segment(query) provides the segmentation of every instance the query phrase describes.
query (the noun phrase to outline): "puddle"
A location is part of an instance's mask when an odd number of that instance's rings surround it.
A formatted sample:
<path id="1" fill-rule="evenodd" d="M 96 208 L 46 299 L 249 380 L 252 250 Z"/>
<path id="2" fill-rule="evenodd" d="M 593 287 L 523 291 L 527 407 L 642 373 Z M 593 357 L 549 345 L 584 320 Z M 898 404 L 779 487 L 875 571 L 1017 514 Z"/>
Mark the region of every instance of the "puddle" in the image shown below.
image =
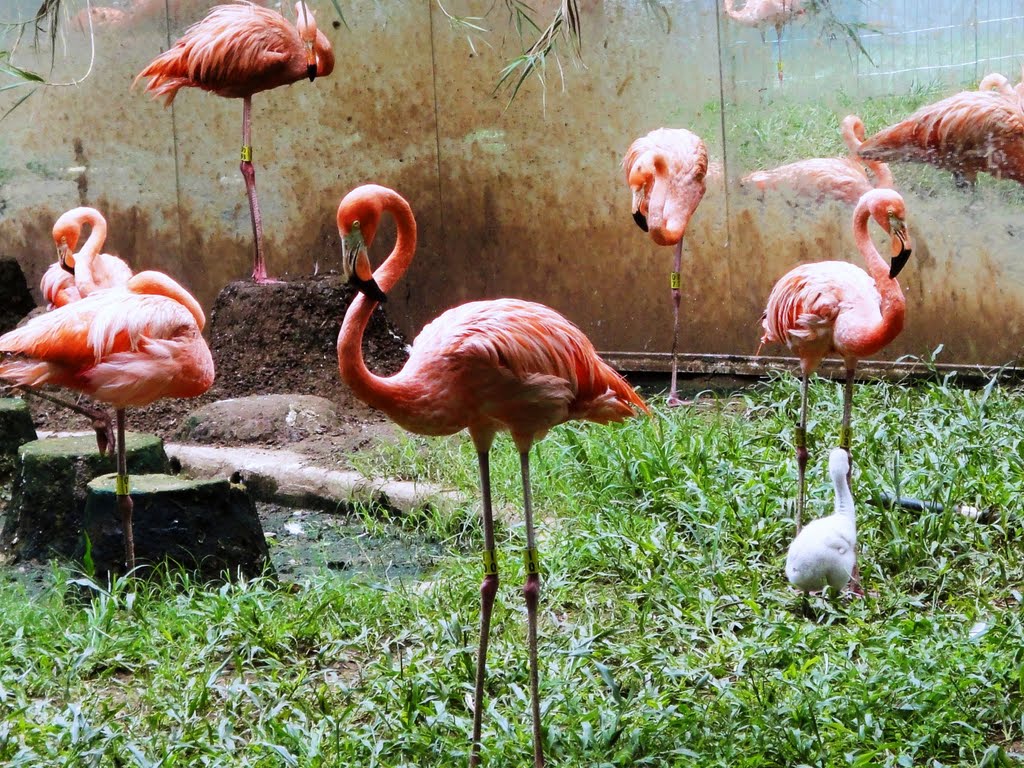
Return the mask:
<path id="1" fill-rule="evenodd" d="M 361 521 L 350 517 L 313 510 L 298 509 L 271 504 L 256 503 L 267 540 L 273 564 L 281 581 L 297 581 L 326 569 L 338 574 L 376 581 L 406 580 L 412 582 L 426 579 L 440 553 L 439 545 L 416 539 L 413 535 L 382 523 L 380 527 L 384 535 L 369 533 Z"/>

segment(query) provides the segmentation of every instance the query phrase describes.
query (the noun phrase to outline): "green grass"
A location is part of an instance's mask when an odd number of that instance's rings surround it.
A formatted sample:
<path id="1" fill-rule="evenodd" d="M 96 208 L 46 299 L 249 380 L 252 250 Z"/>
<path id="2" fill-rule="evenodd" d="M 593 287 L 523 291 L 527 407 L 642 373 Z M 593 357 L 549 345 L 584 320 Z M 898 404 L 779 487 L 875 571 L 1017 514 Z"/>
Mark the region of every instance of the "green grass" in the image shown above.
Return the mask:
<path id="1" fill-rule="evenodd" d="M 865 599 L 811 600 L 818 619 L 806 620 L 782 573 L 795 491 L 791 425 L 799 395 L 795 378 L 784 375 L 738 398 L 672 411 L 610 427 L 572 424 L 555 430 L 532 454 L 543 568 L 540 658 L 547 747 L 552 766 L 1010 765 L 1020 763 L 1024 737 L 1024 628 L 1020 618 L 1024 573 L 1018 497 L 1024 476 L 1024 392 L 995 386 L 965 391 L 942 379 L 914 387 L 884 384 L 856 388 L 854 470 Z M 464 491 L 469 501 L 451 516 L 426 513 L 396 523 L 445 544 L 450 552 L 422 585 L 341 578 L 326 572 L 290 591 L 267 580 L 208 589 L 180 578 L 174 589 L 121 581 L 108 589 L 85 585 L 92 599 L 71 599 L 66 573 L 54 569 L 42 594 L 32 598 L 10 581 L 0 587 L 0 764 L 35 766 L 454 766 L 466 762 L 477 618 L 479 524 L 475 454 L 466 439 L 411 439 L 360 458 L 365 471 L 426 478 Z M 493 456 L 502 582 L 492 635 L 484 753 L 488 766 L 525 766 L 531 753 L 521 579 L 518 464 L 509 440 L 498 440 Z M 812 390 L 808 513 L 818 516 L 832 505 L 824 464 L 839 429 L 840 386 L 817 380 Z M 886 512 L 864 501 L 894 486 L 893 459 L 899 453 L 901 492 L 940 502 L 974 502 L 993 509 L 990 523 L 977 524 L 951 513 Z"/>

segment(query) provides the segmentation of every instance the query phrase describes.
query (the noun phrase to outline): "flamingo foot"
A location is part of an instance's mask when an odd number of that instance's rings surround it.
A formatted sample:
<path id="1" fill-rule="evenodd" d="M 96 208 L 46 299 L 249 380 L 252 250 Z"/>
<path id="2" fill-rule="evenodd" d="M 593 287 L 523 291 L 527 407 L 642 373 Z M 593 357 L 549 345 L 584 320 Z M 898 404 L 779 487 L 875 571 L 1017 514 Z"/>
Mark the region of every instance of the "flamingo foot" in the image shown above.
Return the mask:
<path id="1" fill-rule="evenodd" d="M 675 393 L 669 395 L 667 402 L 667 406 L 671 408 L 675 408 L 683 406 L 688 406 L 693 405 L 694 400 L 680 400 Z"/>

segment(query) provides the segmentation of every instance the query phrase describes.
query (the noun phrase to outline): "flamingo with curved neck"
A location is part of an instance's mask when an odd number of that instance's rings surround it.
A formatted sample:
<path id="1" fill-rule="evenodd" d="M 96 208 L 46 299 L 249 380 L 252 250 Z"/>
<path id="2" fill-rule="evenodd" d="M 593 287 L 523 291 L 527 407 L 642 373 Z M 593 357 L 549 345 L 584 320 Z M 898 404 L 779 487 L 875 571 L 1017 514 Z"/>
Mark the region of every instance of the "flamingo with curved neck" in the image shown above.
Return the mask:
<path id="1" fill-rule="evenodd" d="M 338 206 L 337 223 L 342 242 L 344 273 L 360 291 L 348 308 L 338 338 L 340 376 L 358 398 L 381 411 L 405 429 L 423 435 L 448 435 L 467 429 L 477 451 L 480 471 L 485 550 L 483 554 L 484 578 L 481 587 L 481 627 L 475 684 L 474 719 L 470 765 L 479 766 L 486 659 L 491 614 L 499 582 L 490 491 L 489 452 L 497 431 L 509 431 L 519 452 L 524 502 L 526 581 L 523 590 L 528 612 L 528 638 L 535 768 L 543 766 L 537 651 L 537 617 L 540 588 L 540 569 L 535 540 L 529 474 L 529 447 L 553 426 L 574 418 L 602 423 L 622 420 L 648 408 L 622 377 L 599 358 L 588 338 L 566 318 L 542 304 L 514 299 L 470 302 L 448 310 L 425 327 L 413 343 L 408 360 L 402 370 L 390 377 L 375 376 L 366 368 L 361 349 L 363 332 L 375 307 L 396 284 L 410 264 L 416 248 L 416 224 L 409 204 L 393 189 L 367 184 L 348 193 Z M 368 251 L 384 213 L 391 214 L 397 225 L 397 239 L 391 254 L 376 271 L 371 271 Z"/>
<path id="2" fill-rule="evenodd" d="M 835 354 L 843 358 L 846 368 L 843 421 L 839 444 L 849 452 L 851 440 L 850 424 L 854 375 L 858 360 L 878 353 L 903 330 L 906 306 L 904 296 L 896 278 L 911 255 L 911 243 L 905 222 L 906 210 L 902 197 L 894 190 L 876 189 L 863 194 L 853 213 L 853 235 L 867 271 L 847 262 L 830 261 L 801 265 L 786 273 L 772 288 L 762 320 L 764 331 L 761 344 L 783 343 L 799 357 L 802 377 L 800 420 L 796 435 L 799 484 L 796 524 L 800 529 L 804 502 L 804 478 L 807 459 L 806 433 L 808 379 L 828 354 Z M 887 264 L 874 245 L 867 230 L 870 217 L 892 237 L 892 264 Z"/>
<path id="3" fill-rule="evenodd" d="M 126 284 L 133 274 L 131 269 L 121 258 L 101 252 L 107 236 L 107 221 L 97 209 L 89 207 L 78 207 L 65 212 L 55 222 L 52 233 L 58 256 L 58 262 L 50 268 L 58 267 L 73 274 L 76 288 L 82 298 L 98 290 Z M 82 226 L 90 225 L 90 233 L 81 250 L 75 253 L 81 235 Z"/>
<path id="4" fill-rule="evenodd" d="M 787 189 L 798 195 L 820 201 L 828 197 L 855 206 L 864 193 L 874 188 L 893 188 L 893 175 L 885 162 L 860 159 L 856 153 L 865 137 L 864 124 L 857 115 L 848 115 L 842 121 L 840 131 L 843 140 L 850 152 L 848 157 L 812 158 L 796 161 L 771 169 L 752 172 L 742 178 L 742 184 L 754 184 L 759 190 L 774 189 Z M 865 170 L 864 165 L 870 169 L 875 178 L 874 185 Z"/>

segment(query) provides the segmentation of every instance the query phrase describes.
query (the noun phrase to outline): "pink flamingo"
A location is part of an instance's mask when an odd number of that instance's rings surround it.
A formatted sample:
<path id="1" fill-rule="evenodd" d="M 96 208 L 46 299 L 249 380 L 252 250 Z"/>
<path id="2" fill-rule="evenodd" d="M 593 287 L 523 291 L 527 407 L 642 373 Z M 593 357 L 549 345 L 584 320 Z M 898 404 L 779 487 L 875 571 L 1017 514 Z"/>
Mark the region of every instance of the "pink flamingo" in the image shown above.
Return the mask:
<path id="1" fill-rule="evenodd" d="M 106 220 L 98 210 L 88 207 L 77 207 L 62 214 L 55 223 L 52 232 L 58 259 L 47 269 L 41 280 L 40 288 L 50 310 L 74 302 L 98 290 L 125 285 L 132 276 L 132 270 L 123 260 L 110 254 L 100 253 L 106 238 L 107 230 Z M 30 391 L 33 395 L 78 412 L 90 418 L 96 436 L 99 453 L 107 453 L 115 448 L 112 424 L 109 415 L 104 411 L 69 402 L 40 391 Z M 84 224 L 90 224 L 90 235 L 80 253 L 74 253 Z"/>
<path id="2" fill-rule="evenodd" d="M 243 139 L 240 168 L 246 183 L 255 242 L 255 258 L 252 276 L 256 282 L 268 282 L 262 242 L 262 221 L 257 196 L 250 138 L 251 98 L 253 94 L 296 82 L 306 77 L 311 81 L 330 74 L 334 67 L 334 54 L 329 41 L 317 28 L 312 12 L 305 3 L 299 1 L 296 5 L 297 22 L 294 27 L 277 12 L 249 3 L 215 6 L 205 18 L 190 27 L 174 45 L 151 62 L 134 80 L 151 77 L 145 89 L 156 97 L 165 97 L 165 105 L 169 105 L 182 87 L 198 87 L 224 97 L 243 99 Z"/>
<path id="3" fill-rule="evenodd" d="M 691 217 L 705 194 L 709 160 L 704 142 L 695 134 L 685 129 L 667 129 L 661 128 L 635 140 L 629 148 L 623 160 L 623 167 L 632 195 L 632 211 L 635 222 L 657 245 L 674 246 L 673 265 L 670 280 L 674 320 L 671 352 L 672 366 L 668 406 L 681 405 L 677 395 L 677 356 L 681 286 L 681 265 L 682 241 Z"/>
<path id="4" fill-rule="evenodd" d="M 802 377 L 800 420 L 796 435 L 799 486 L 796 526 L 800 531 L 804 501 L 804 478 L 807 459 L 806 432 L 808 380 L 825 356 L 834 353 L 844 358 L 846 369 L 843 419 L 839 445 L 849 452 L 851 441 L 850 424 L 854 375 L 858 360 L 876 354 L 893 340 L 903 329 L 905 314 L 905 299 L 896 278 L 911 255 L 904 200 L 896 191 L 877 188 L 864 194 L 853 212 L 854 239 L 868 271 L 846 262 L 830 261 L 800 265 L 787 273 L 773 286 L 762 320 L 764 331 L 761 344 L 783 343 L 799 357 Z M 867 223 L 870 216 L 892 237 L 892 260 L 890 266 L 879 254 L 870 237 Z"/>
<path id="5" fill-rule="evenodd" d="M 130 571 L 135 565 L 131 499 L 128 486 L 125 438 L 125 408 L 147 405 L 164 397 L 186 398 L 200 395 L 211 386 L 215 374 L 211 353 L 201 334 L 206 319 L 200 305 L 184 288 L 162 272 L 146 271 L 134 275 L 124 286 L 99 291 L 80 300 L 37 316 L 22 326 L 0 337 L 0 377 L 22 387 L 37 387 L 48 384 L 83 392 L 95 399 L 115 406 L 117 417 L 117 495 L 125 539 L 126 564 Z"/>
<path id="6" fill-rule="evenodd" d="M 499 583 L 490 495 L 489 451 L 497 431 L 509 431 L 520 455 L 526 534 L 526 597 L 535 767 L 543 766 L 537 666 L 537 611 L 540 587 L 540 575 L 533 523 L 529 476 L 529 449 L 553 426 L 574 418 L 602 423 L 620 421 L 634 414 L 634 408 L 649 414 L 647 406 L 622 377 L 599 358 L 587 337 L 562 315 L 541 304 L 513 299 L 472 302 L 451 308 L 425 327 L 414 341 L 406 366 L 392 377 L 380 378 L 367 370 L 361 351 L 362 337 L 371 314 L 409 267 L 416 248 L 416 225 L 410 206 L 395 190 L 369 184 L 348 192 L 338 207 L 337 222 L 342 242 L 343 272 L 360 291 L 347 310 L 337 343 L 341 378 L 358 398 L 380 410 L 404 429 L 424 435 L 448 435 L 467 429 L 476 448 L 480 468 L 485 546 L 483 582 L 481 588 L 481 633 L 477 664 L 471 766 L 479 766 L 483 691 L 491 612 Z M 388 259 L 372 273 L 367 253 L 385 211 L 395 219 L 398 238 Z"/>
<path id="7" fill-rule="evenodd" d="M 928 163 L 952 172 L 958 187 L 973 186 L 978 172 L 987 172 L 999 178 L 1007 178 L 1024 184 L 1024 110 L 1019 99 L 1015 101 L 1000 92 L 981 90 L 961 92 L 919 109 L 902 121 L 883 129 L 863 142 L 858 151 L 859 157 L 872 160 Z"/>
<path id="8" fill-rule="evenodd" d="M 805 197 L 819 201 L 829 197 L 854 206 L 866 192 L 874 188 L 892 188 L 894 182 L 892 174 L 887 164 L 872 160 L 857 159 L 856 153 L 865 137 L 864 125 L 860 118 L 849 114 L 841 123 L 841 133 L 852 156 L 831 158 L 812 158 L 783 165 L 773 169 L 753 172 L 742 178 L 742 183 L 755 185 L 760 190 L 785 188 Z M 875 180 L 874 185 L 863 168 L 864 164 L 870 168 Z"/>
<path id="9" fill-rule="evenodd" d="M 735 9 L 735 0 L 725 0 L 724 9 L 727 15 L 735 21 L 743 25 L 757 27 L 764 41 L 764 26 L 774 26 L 777 37 L 777 51 L 778 55 L 777 72 L 779 83 L 783 83 L 783 68 L 781 52 L 781 38 L 783 27 L 794 18 L 806 13 L 803 0 L 747 0 L 741 9 Z"/>

